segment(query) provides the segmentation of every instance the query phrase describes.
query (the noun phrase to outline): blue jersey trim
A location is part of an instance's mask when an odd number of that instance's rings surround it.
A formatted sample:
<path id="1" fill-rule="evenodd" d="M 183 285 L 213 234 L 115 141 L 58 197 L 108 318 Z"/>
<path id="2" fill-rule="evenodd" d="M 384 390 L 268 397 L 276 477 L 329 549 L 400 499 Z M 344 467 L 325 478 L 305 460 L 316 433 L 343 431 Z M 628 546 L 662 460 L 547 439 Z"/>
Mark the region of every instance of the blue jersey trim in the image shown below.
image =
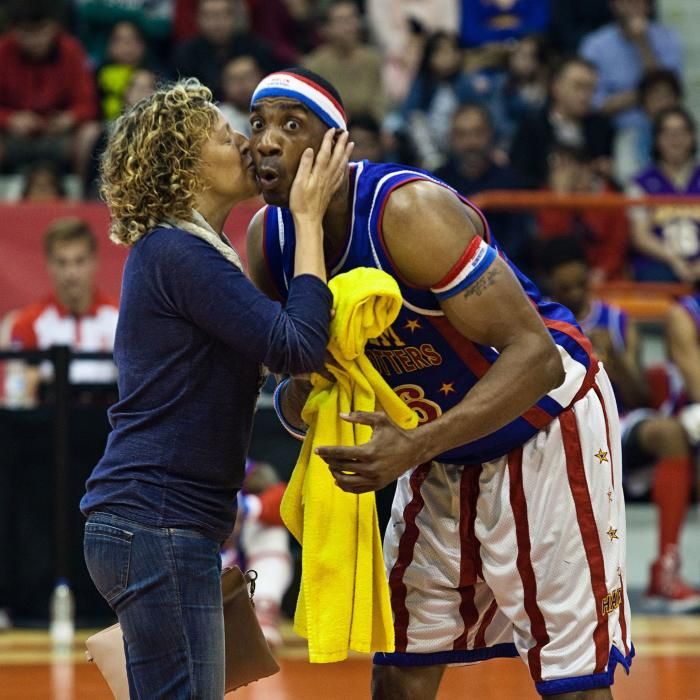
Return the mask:
<path id="1" fill-rule="evenodd" d="M 558 679 L 536 683 L 536 691 L 542 695 L 551 695 L 576 692 L 608 687 L 614 684 L 614 673 L 617 665 L 621 664 L 628 676 L 635 651 L 633 644 L 630 653 L 625 657 L 620 650 L 613 646 L 610 652 L 607 671 L 600 673 L 577 677 Z"/>
<path id="2" fill-rule="evenodd" d="M 466 663 L 478 662 L 494 658 L 513 658 L 519 656 L 514 643 L 502 643 L 487 647 L 470 650 L 453 650 L 430 653 L 404 653 L 400 652 L 388 653 L 376 653 L 373 658 L 373 663 L 377 665 L 404 666 L 423 666 Z"/>

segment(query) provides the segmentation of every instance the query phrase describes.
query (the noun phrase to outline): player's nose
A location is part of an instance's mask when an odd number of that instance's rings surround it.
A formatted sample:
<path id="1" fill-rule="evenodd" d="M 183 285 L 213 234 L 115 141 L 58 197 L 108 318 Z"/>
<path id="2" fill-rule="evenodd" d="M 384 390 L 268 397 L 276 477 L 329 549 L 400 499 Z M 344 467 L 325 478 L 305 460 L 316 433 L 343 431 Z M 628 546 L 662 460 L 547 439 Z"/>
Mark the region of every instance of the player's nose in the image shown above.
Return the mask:
<path id="1" fill-rule="evenodd" d="M 266 130 L 261 133 L 257 137 L 254 144 L 251 143 L 258 154 L 264 157 L 277 156 L 281 155 L 282 151 L 281 145 L 279 141 L 275 136 L 273 132 L 269 130 Z"/>

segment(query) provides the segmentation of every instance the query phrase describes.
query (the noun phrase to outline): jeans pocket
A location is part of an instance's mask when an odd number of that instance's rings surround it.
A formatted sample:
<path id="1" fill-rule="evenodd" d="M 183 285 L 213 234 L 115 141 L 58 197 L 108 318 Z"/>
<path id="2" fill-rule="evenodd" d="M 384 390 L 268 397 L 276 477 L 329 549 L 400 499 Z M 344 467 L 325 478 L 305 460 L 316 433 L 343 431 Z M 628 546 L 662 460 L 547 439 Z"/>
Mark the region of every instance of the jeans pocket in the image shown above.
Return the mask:
<path id="1" fill-rule="evenodd" d="M 85 526 L 84 545 L 84 555 L 88 571 L 96 587 L 105 600 L 110 603 L 119 595 L 125 591 L 128 583 L 133 533 L 125 529 L 101 522 L 88 521 Z"/>

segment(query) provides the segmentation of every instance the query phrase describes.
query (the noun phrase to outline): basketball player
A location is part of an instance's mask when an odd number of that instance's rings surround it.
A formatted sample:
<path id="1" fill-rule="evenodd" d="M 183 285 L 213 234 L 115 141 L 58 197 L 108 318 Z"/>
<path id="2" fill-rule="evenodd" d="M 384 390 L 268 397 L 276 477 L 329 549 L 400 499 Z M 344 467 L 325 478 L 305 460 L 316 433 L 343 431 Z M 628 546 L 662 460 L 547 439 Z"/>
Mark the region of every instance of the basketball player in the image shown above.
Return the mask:
<path id="1" fill-rule="evenodd" d="M 353 413 L 343 418 L 373 426 L 371 442 L 355 448 L 331 446 L 318 449 L 342 490 L 358 493 L 376 490 L 398 478 L 391 522 L 385 536 L 385 555 L 394 615 L 396 651 L 374 656 L 373 693 L 374 698 L 435 698 L 445 665 L 518 655 L 527 663 L 539 694 L 559 698 L 609 699 L 615 665 L 628 668 L 633 655 L 625 583 L 625 519 L 621 487 L 619 423 L 609 381 L 570 312 L 556 304 L 543 302 L 537 289 L 507 259 L 493 239 L 484 216 L 458 193 L 421 170 L 365 161 L 350 164 L 345 182 L 329 205 L 324 222 L 327 269 L 330 276 L 361 266 L 381 268 L 398 280 L 405 302 L 392 328 L 366 348 L 369 356 L 395 391 L 421 416 L 421 425 L 413 431 L 400 430 L 382 413 Z M 251 105 L 251 146 L 266 206 L 254 217 L 249 230 L 249 262 L 255 281 L 270 294 L 284 299 L 292 272 L 295 231 L 287 206 L 291 182 L 303 151 L 318 144 L 327 126 L 347 128 L 341 100 L 333 86 L 309 71 L 294 69 L 266 76 L 257 87 Z M 300 431 L 303 427 L 292 409 L 302 404 L 297 381 L 278 386 L 277 402 L 288 426 Z"/>

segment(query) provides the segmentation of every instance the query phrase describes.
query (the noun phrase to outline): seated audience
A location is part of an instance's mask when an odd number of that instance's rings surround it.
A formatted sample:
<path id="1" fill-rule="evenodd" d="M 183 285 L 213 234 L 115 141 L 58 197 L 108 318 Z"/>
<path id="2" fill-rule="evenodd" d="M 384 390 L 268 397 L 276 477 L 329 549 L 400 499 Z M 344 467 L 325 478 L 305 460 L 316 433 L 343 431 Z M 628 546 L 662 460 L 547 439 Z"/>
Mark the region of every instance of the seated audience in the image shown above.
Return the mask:
<path id="1" fill-rule="evenodd" d="M 392 108 L 397 108 L 404 102 L 419 65 L 426 37 L 435 32 L 445 32 L 451 35 L 458 35 L 459 9 L 459 0 L 366 0 L 365 7 L 371 38 L 383 54 L 383 78 L 385 93 Z"/>
<path id="2" fill-rule="evenodd" d="M 664 206 L 630 208 L 631 240 L 634 251 L 632 265 L 635 279 L 643 281 L 677 281 L 693 283 L 700 279 L 700 205 L 671 205 Z M 695 121 L 687 111 L 681 108 L 673 108 L 658 114 L 653 127 L 652 164 L 633 179 L 628 189 L 630 196 L 655 195 L 670 195 L 696 197 L 700 196 L 700 166 L 697 161 L 697 131 Z"/>
<path id="3" fill-rule="evenodd" d="M 150 70 L 145 68 L 137 68 L 131 75 L 124 96 L 124 109 L 128 109 L 142 99 L 151 95 L 156 90 L 157 75 Z M 88 163 L 88 167 L 83 185 L 84 196 L 88 199 L 94 199 L 98 198 L 99 161 L 107 143 L 109 129 L 104 127 L 95 143 Z"/>
<path id="4" fill-rule="evenodd" d="M 385 105 L 381 73 L 381 54 L 377 49 L 363 41 L 361 18 L 357 4 L 351 0 L 335 0 L 326 11 L 321 27 L 322 44 L 302 59 L 302 65 L 329 80 L 343 97 L 343 102 L 346 113 L 352 118 L 355 114 L 366 113 L 372 114 L 380 122 L 385 114 Z"/>
<path id="5" fill-rule="evenodd" d="M 495 137 L 493 124 L 488 110 L 479 104 L 467 104 L 458 108 L 452 119 L 447 164 L 436 170 L 435 174 L 457 190 L 461 194 L 467 197 L 490 190 L 506 190 L 519 189 L 522 185 L 518 175 L 510 166 L 498 164 L 494 159 Z M 489 226 L 507 255 L 523 270 L 528 271 L 531 265 L 530 254 L 532 247 L 531 220 L 521 212 L 502 211 L 489 212 Z"/>
<path id="6" fill-rule="evenodd" d="M 355 145 L 353 151 L 352 157 L 354 161 L 368 160 L 374 162 L 384 162 L 387 160 L 386 156 L 384 138 L 379 124 L 373 116 L 368 114 L 358 114 L 348 123 L 349 138 Z"/>
<path id="7" fill-rule="evenodd" d="M 563 144 L 574 148 L 586 150 L 594 160 L 596 171 L 604 175 L 611 175 L 613 128 L 608 118 L 594 110 L 592 101 L 597 79 L 595 67 L 589 61 L 576 57 L 569 57 L 562 60 L 553 70 L 550 82 L 548 103 L 541 111 L 525 118 L 516 133 L 511 148 L 511 161 L 529 188 L 536 189 L 542 187 L 548 180 L 548 158 L 555 144 Z"/>
<path id="8" fill-rule="evenodd" d="M 252 56 L 245 55 L 234 58 L 227 62 L 224 68 L 222 78 L 222 100 L 219 107 L 231 128 L 248 136 L 250 135 L 250 105 L 252 96 L 256 86 L 263 76 L 263 72 L 256 59 Z"/>
<path id="9" fill-rule="evenodd" d="M 98 90 L 101 114 L 104 120 L 109 121 L 116 118 L 123 110 L 125 93 L 133 72 L 145 64 L 146 54 L 146 44 L 138 26 L 132 22 L 126 21 L 121 21 L 114 26 L 109 36 L 104 63 L 96 70 L 96 79 Z"/>
<path id="10" fill-rule="evenodd" d="M 583 38 L 580 48 L 580 54 L 596 66 L 599 78 L 594 98 L 595 107 L 614 118 L 616 129 L 641 123 L 642 117 L 639 105 L 637 88 L 644 74 L 651 70 L 662 67 L 670 69 L 680 77 L 682 73 L 682 49 L 680 40 L 675 30 L 650 19 L 651 9 L 651 0 L 609 0 L 615 20 Z"/>
<path id="11" fill-rule="evenodd" d="M 57 219 L 49 228 L 43 241 L 48 270 L 55 289 L 49 296 L 20 310 L 15 314 L 10 333 L 10 341 L 13 349 L 47 349 L 54 345 L 67 345 L 76 350 L 101 352 L 113 350 L 119 304 L 100 293 L 95 282 L 97 270 L 97 244 L 95 236 L 87 223 L 77 218 Z M 6 396 L 13 405 L 30 405 L 40 397 L 41 390 L 49 384 L 53 374 L 51 363 L 45 362 L 37 368 L 30 366 L 14 367 L 6 378 Z M 116 381 L 116 368 L 110 360 L 73 360 L 70 366 L 69 377 L 72 384 L 87 385 L 84 394 L 89 399 L 97 393 L 107 397 Z M 22 372 L 24 381 L 16 382 L 18 368 Z M 22 396 L 14 396 L 12 392 L 22 392 Z M 97 389 L 104 386 L 104 393 Z"/>
<path id="12" fill-rule="evenodd" d="M 549 0 L 461 0 L 461 25 L 460 40 L 465 47 L 478 47 L 486 44 L 507 42 L 521 37 L 527 34 L 543 32 L 547 29 L 549 21 Z"/>
<path id="13" fill-rule="evenodd" d="M 550 242 L 542 252 L 542 263 L 547 275 L 550 292 L 554 300 L 570 308 L 603 362 L 612 382 L 621 415 L 622 453 L 626 494 L 639 497 L 649 490 L 658 512 L 659 540 L 657 556 L 651 567 L 648 586 L 645 592 L 645 603 L 662 612 L 686 612 L 700 608 L 700 592 L 686 583 L 680 576 L 679 543 L 683 524 L 687 516 L 692 492 L 694 461 L 687 432 L 671 400 L 655 410 L 649 408 L 651 397 L 648 383 L 639 363 L 639 338 L 637 330 L 624 311 L 595 298 L 591 293 L 589 272 L 583 252 L 574 239 L 559 238 Z M 598 457 L 602 465 L 607 459 L 606 453 Z M 700 422 L 696 438 L 700 439 Z"/>
<path id="14" fill-rule="evenodd" d="M 50 202 L 66 198 L 66 192 L 62 181 L 61 174 L 54 164 L 50 162 L 38 162 L 34 164 L 28 169 L 24 175 L 24 181 L 21 196 L 22 201 L 29 202 L 39 202 L 43 203 Z"/>
<path id="15" fill-rule="evenodd" d="M 230 59 L 239 56 L 253 56 L 265 73 L 277 69 L 278 65 L 272 50 L 265 41 L 244 29 L 245 9 L 241 0 L 200 0 L 197 10 L 197 26 L 199 32 L 197 36 L 176 46 L 173 59 L 175 69 L 181 77 L 195 77 L 212 90 L 216 99 L 221 99 L 221 79 L 223 68 Z"/>
<path id="16" fill-rule="evenodd" d="M 462 104 L 479 101 L 479 96 L 470 76 L 462 71 L 463 56 L 456 36 L 439 31 L 428 38 L 418 72 L 402 109 L 402 119 L 403 129 L 408 136 L 416 153 L 421 167 L 430 170 L 438 168 L 445 162 L 446 158 L 451 119 L 456 109 Z"/>
<path id="17" fill-rule="evenodd" d="M 295 65 L 299 63 L 300 57 L 315 47 L 318 39 L 314 24 L 316 5 L 328 4 L 315 0 L 247 0 L 251 31 L 265 41 L 273 49 L 276 61 L 283 66 Z"/>
<path id="18" fill-rule="evenodd" d="M 125 21 L 135 24 L 139 29 L 153 56 L 168 55 L 173 26 L 174 0 L 73 0 L 74 20 L 79 37 L 94 65 L 100 65 L 104 60 L 110 34 L 115 24 Z"/>
<path id="19" fill-rule="evenodd" d="M 499 146 L 507 152 L 519 124 L 530 115 L 540 112 L 546 103 L 548 78 L 548 52 L 543 39 L 534 35 L 529 35 L 513 42 L 506 56 L 506 66 L 504 71 L 484 71 L 474 77 L 474 87 L 478 93 L 487 93 L 480 98 L 486 100 L 497 128 L 497 139 Z"/>
<path id="20" fill-rule="evenodd" d="M 258 462 L 248 459 L 246 463 L 246 472 L 242 489 L 239 493 L 239 506 L 233 532 L 222 548 L 222 566 L 238 565 L 243 569 L 252 568 L 258 573 L 255 592 L 255 611 L 268 644 L 272 647 L 278 647 L 283 641 L 280 632 L 281 606 L 283 597 L 292 582 L 293 568 L 288 532 L 281 519 L 280 506 L 286 485 L 279 477 L 271 463 Z"/>
<path id="21" fill-rule="evenodd" d="M 15 0 L 10 12 L 12 29 L 0 37 L 0 169 L 11 173 L 35 160 L 48 160 L 83 173 L 91 149 L 100 127 L 96 121 L 97 107 L 93 78 L 85 53 L 77 40 L 62 30 L 55 16 L 55 10 L 48 0 L 29 2 Z"/>
<path id="22" fill-rule="evenodd" d="M 628 183 L 631 178 L 650 165 L 652 160 L 652 140 L 653 122 L 660 113 L 667 109 L 683 106 L 683 88 L 675 72 L 660 67 L 645 74 L 638 88 L 638 93 L 642 116 L 638 124 L 618 129 L 615 136 L 614 151 L 614 176 L 619 183 Z"/>
<path id="23" fill-rule="evenodd" d="M 577 210 L 559 208 L 552 206 L 538 210 L 536 215 L 539 238 L 544 239 L 573 235 L 585 251 L 591 278 L 594 283 L 623 278 L 626 274 L 629 231 L 628 219 L 623 209 L 594 208 Z M 611 193 L 616 191 L 610 182 L 595 172 L 592 158 L 583 150 L 557 144 L 550 154 L 547 190 L 560 195 Z"/>
<path id="24" fill-rule="evenodd" d="M 550 4 L 551 19 L 548 33 L 551 47 L 562 55 L 566 55 L 576 53 L 583 37 L 611 21 L 612 15 L 610 8 L 610 0 L 552 0 Z"/>

